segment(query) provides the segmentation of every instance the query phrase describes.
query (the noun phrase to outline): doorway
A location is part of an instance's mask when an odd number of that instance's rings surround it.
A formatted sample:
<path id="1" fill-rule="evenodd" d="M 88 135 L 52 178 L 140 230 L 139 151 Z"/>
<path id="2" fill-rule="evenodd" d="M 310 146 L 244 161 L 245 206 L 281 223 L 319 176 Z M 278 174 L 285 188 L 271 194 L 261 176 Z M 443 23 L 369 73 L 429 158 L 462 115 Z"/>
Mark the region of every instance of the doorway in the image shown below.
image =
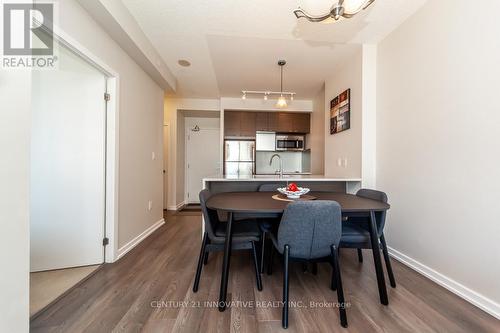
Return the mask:
<path id="1" fill-rule="evenodd" d="M 185 203 L 190 204 L 199 204 L 199 193 L 202 189 L 202 179 L 206 177 L 216 175 L 221 172 L 220 155 L 221 146 L 220 143 L 220 117 L 219 112 L 195 112 L 191 111 L 184 114 L 185 118 L 185 138 L 186 142 L 185 149 L 186 186 L 185 193 Z"/>
<path id="2" fill-rule="evenodd" d="M 64 43 L 59 43 L 58 68 L 53 70 L 33 71 L 32 82 L 32 113 L 30 187 L 30 316 L 34 315 L 53 302 L 68 290 L 97 270 L 104 261 L 105 255 L 106 202 L 107 146 L 107 97 L 108 77 L 104 72 Z"/>

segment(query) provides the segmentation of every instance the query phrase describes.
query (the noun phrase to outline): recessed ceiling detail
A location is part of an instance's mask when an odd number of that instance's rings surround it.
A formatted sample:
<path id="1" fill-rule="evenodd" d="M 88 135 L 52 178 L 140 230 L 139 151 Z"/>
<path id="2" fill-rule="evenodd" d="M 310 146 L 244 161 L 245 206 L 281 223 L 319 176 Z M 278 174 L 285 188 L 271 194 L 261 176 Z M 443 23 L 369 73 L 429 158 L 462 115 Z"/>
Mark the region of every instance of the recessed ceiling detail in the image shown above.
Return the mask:
<path id="1" fill-rule="evenodd" d="M 296 99 L 309 99 L 314 98 L 326 79 L 331 77 L 340 69 L 347 58 L 358 52 L 362 43 L 375 43 L 396 27 L 419 8 L 427 0 L 389 0 L 377 1 L 351 19 L 340 20 L 335 24 L 312 24 L 305 20 L 297 20 L 293 12 L 299 5 L 306 9 L 308 3 L 318 4 L 319 14 L 329 9 L 336 0 L 238 0 L 224 1 L 202 0 L 121 0 L 123 2 L 177 79 L 177 97 L 206 98 L 241 97 L 241 88 L 252 90 L 279 90 L 277 59 L 283 58 L 287 59 L 286 72 L 286 90 L 297 92 Z M 188 69 L 178 64 L 179 59 L 187 60 L 192 64 Z"/>

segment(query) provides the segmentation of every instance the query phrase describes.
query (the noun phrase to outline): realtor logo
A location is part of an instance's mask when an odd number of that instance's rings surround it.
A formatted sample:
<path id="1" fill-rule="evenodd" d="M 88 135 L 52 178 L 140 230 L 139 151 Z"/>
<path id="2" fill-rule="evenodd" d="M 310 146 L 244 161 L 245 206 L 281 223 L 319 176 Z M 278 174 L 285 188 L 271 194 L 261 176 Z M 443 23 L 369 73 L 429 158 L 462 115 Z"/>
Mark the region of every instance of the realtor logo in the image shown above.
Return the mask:
<path id="1" fill-rule="evenodd" d="M 54 54 L 53 24 L 54 20 L 54 4 L 50 3 L 5 3 L 3 6 L 3 49 L 2 68 L 54 68 L 57 58 Z"/>

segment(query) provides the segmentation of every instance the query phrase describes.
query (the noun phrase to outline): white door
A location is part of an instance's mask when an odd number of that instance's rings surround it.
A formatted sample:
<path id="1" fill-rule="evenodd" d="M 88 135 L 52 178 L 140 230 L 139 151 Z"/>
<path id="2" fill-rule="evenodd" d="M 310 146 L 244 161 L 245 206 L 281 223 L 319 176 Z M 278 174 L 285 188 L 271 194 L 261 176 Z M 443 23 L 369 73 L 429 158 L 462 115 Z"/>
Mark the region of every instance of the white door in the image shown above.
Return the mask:
<path id="1" fill-rule="evenodd" d="M 103 241 L 105 222 L 105 145 L 106 107 L 104 99 L 106 88 L 106 79 L 105 75 L 61 45 L 59 49 L 59 69 L 53 70 L 33 71 L 30 202 L 30 237 L 31 271 L 39 271 L 103 263 L 104 257 Z"/>
<path id="2" fill-rule="evenodd" d="M 220 130 L 217 128 L 212 129 L 200 128 L 199 132 L 187 129 L 186 152 L 186 164 L 187 170 L 186 174 L 187 186 L 187 199 L 188 203 L 199 203 L 199 193 L 202 189 L 202 179 L 206 177 L 215 175 L 220 172 Z"/>
<path id="3" fill-rule="evenodd" d="M 163 128 L 163 166 L 163 191 L 164 195 L 163 200 L 163 208 L 167 210 L 168 202 L 168 171 L 169 173 L 168 166 L 168 152 L 169 154 L 168 148 L 170 131 L 169 130 L 169 125 L 164 125 Z"/>

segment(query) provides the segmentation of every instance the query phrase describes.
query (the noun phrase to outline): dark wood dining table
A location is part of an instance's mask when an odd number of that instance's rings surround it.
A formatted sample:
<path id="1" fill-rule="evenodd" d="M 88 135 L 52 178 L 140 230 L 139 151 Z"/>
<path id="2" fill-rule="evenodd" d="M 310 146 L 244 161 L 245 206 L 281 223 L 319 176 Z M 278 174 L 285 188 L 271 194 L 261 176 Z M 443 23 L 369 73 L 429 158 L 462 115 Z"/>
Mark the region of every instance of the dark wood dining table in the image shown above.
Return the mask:
<path id="1" fill-rule="evenodd" d="M 206 204 L 208 208 L 224 212 L 228 214 L 224 250 L 224 254 L 220 288 L 219 307 L 219 311 L 224 311 L 226 302 L 227 287 L 231 253 L 233 214 L 248 214 L 255 217 L 262 215 L 277 213 L 282 213 L 289 202 L 280 200 L 273 199 L 272 196 L 276 193 L 268 192 L 225 192 L 215 194 L 210 197 Z M 377 227 L 375 216 L 376 212 L 388 210 L 390 205 L 383 202 L 360 197 L 351 194 L 332 192 L 313 192 L 308 193 L 320 200 L 330 200 L 338 202 L 341 207 L 343 215 L 347 215 L 354 214 L 358 216 L 363 215 L 369 217 L 369 230 L 380 299 L 382 304 L 388 305 L 388 299 L 381 259 Z"/>

